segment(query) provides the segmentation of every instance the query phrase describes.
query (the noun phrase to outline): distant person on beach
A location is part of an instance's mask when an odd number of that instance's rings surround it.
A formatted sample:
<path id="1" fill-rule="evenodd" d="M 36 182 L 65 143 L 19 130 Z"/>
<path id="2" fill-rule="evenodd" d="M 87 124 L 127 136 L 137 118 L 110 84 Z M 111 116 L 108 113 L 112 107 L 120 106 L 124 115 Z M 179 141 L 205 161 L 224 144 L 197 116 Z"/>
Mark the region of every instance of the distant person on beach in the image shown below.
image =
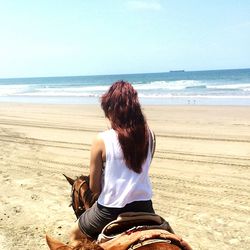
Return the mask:
<path id="1" fill-rule="evenodd" d="M 137 93 L 130 83 L 123 81 L 116 81 L 101 98 L 101 106 L 110 124 L 110 128 L 107 130 L 98 134 L 94 140 L 92 145 L 90 157 L 90 188 L 93 193 L 99 195 L 98 199 L 91 208 L 85 211 L 80 217 L 71 233 L 71 241 L 88 236 L 92 238 L 96 238 L 106 224 L 117 218 L 120 213 L 127 212 L 147 212 L 154 213 L 152 202 L 152 189 L 148 174 L 150 165 L 154 152 L 154 135 L 148 126 L 145 118 L 142 112 Z"/>

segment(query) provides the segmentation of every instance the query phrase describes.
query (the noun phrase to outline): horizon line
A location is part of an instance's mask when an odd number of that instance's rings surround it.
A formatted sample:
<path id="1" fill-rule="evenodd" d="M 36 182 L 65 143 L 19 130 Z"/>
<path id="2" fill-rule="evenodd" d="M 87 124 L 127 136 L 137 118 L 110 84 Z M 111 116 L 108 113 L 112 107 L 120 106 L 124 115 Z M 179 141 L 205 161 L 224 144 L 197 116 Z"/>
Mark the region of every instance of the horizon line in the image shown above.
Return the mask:
<path id="1" fill-rule="evenodd" d="M 28 77 L 30 76 L 24 77 L 26 76 L 20 77 L 8 77 L 0 78 L 0 80 L 17 79 L 25 79 L 44 78 L 58 78 L 77 77 L 87 77 L 106 76 L 114 76 L 129 75 L 133 75 L 152 74 L 173 73 L 178 73 L 195 72 L 214 71 L 218 71 L 237 70 L 250 70 L 250 66 L 249 68 L 230 68 L 214 69 L 210 69 L 194 70 L 176 69 L 165 71 L 153 72 L 149 72 L 131 73 L 123 73 L 105 74 L 99 74 L 93 75 L 95 74 L 83 75 L 64 75 L 58 76 L 60 75 L 48 76 L 34 76 Z"/>

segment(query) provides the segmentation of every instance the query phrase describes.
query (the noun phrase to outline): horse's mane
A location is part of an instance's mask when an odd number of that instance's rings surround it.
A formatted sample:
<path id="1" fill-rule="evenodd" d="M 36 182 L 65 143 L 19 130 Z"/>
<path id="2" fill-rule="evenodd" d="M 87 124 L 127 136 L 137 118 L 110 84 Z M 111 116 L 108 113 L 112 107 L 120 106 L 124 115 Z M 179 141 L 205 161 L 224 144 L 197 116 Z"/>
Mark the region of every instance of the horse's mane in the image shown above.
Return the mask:
<path id="1" fill-rule="evenodd" d="M 88 206 L 92 206 L 97 199 L 98 198 L 96 194 L 95 196 L 92 191 L 91 192 L 90 188 L 88 188 L 84 193 L 82 199 L 90 205 Z M 87 185 L 89 186 L 89 176 L 80 175 L 82 176 L 76 178 L 78 179 L 75 180 L 79 179 L 83 181 L 86 181 Z"/>
<path id="2" fill-rule="evenodd" d="M 86 239 L 83 239 L 79 240 L 79 244 L 71 249 L 76 250 L 103 250 L 103 248 L 95 243 L 85 238 Z"/>
<path id="3" fill-rule="evenodd" d="M 91 207 L 97 199 L 96 195 L 94 195 L 92 191 L 89 189 L 87 190 L 86 190 L 83 196 L 83 199 L 90 204 Z"/>

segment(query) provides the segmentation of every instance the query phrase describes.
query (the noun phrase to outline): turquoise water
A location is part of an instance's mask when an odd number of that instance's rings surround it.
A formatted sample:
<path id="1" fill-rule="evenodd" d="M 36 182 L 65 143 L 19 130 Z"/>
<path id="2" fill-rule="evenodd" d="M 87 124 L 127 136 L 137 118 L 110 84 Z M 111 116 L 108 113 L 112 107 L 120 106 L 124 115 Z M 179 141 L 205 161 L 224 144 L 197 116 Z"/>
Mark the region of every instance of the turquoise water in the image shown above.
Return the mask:
<path id="1" fill-rule="evenodd" d="M 236 70 L 191 71 L 186 72 L 180 71 L 161 73 L 133 74 L 115 75 L 89 76 L 55 77 L 24 78 L 0 79 L 0 101 L 15 102 L 38 103 L 87 104 L 98 103 L 100 97 L 108 88 L 112 83 L 118 80 L 125 80 L 131 82 L 138 92 L 140 100 L 144 104 L 151 104 L 174 105 L 182 104 L 199 105 L 250 105 L 250 69 L 238 69 Z"/>

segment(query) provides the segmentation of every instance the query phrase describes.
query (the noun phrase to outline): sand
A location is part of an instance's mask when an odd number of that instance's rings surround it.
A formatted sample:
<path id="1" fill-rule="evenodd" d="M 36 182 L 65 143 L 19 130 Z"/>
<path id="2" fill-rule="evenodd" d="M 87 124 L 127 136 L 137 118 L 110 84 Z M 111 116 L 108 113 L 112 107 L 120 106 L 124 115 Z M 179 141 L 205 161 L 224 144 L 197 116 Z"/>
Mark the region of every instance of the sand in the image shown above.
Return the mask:
<path id="1" fill-rule="evenodd" d="M 194 249 L 250 249 L 249 231 L 250 233 L 250 215 L 249 184 L 250 174 L 250 107 L 210 106 L 193 106 L 147 106 L 143 108 L 149 124 L 156 134 L 157 142 L 155 157 L 152 164 L 150 172 L 154 192 L 153 201 L 156 212 L 168 220 L 176 232 L 188 241 Z M 10 250 L 25 249 L 48 249 L 45 240 L 46 233 L 67 243 L 69 230 L 76 220 L 70 205 L 70 188 L 61 173 L 74 177 L 81 174 L 88 174 L 89 153 L 91 142 L 96 133 L 105 129 L 107 125 L 102 112 L 98 106 L 76 105 L 54 105 L 14 104 L 0 103 L 0 110 L 0 224 L 0 249 Z"/>

